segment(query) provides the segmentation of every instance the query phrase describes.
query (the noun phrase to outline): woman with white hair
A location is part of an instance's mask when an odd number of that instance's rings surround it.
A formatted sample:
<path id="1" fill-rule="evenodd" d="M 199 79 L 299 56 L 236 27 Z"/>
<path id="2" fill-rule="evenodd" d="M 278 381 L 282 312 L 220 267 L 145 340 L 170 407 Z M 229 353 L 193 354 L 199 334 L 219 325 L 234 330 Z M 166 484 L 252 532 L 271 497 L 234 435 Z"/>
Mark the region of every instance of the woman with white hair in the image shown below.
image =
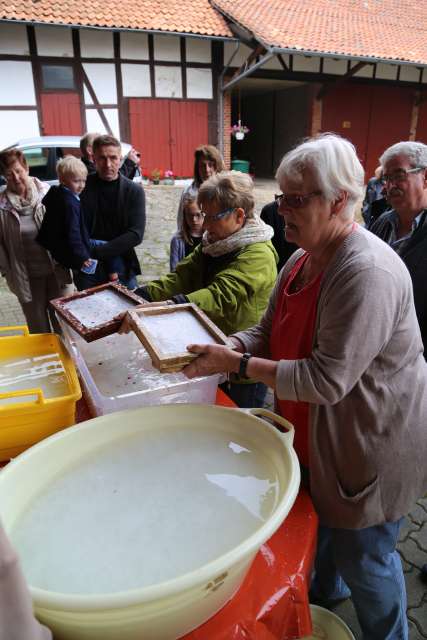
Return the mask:
<path id="1" fill-rule="evenodd" d="M 427 416 L 427 378 L 409 274 L 395 252 L 353 221 L 354 210 L 363 192 L 363 169 L 350 142 L 328 133 L 305 142 L 284 156 L 276 175 L 281 189 L 279 212 L 284 217 L 286 239 L 302 247 L 288 261 L 280 273 L 267 310 L 258 326 L 231 336 L 235 350 L 214 345 L 190 345 L 189 350 L 200 355 L 183 371 L 190 377 L 222 371 L 239 373 L 265 383 L 275 390 L 277 411 L 295 425 L 295 447 L 303 467 L 308 468 L 311 494 L 320 520 L 315 573 L 311 588 L 312 599 L 329 606 L 351 594 L 365 640 L 406 640 L 408 636 L 404 577 L 396 545 L 403 517 L 424 491 L 427 480 L 425 423 Z"/>
<path id="2" fill-rule="evenodd" d="M 248 175 L 232 171 L 215 174 L 201 184 L 198 194 L 198 203 L 203 220 L 203 236 L 201 242 L 192 253 L 178 263 L 175 271 L 136 290 L 135 293 L 150 301 L 162 301 L 170 299 L 177 303 L 192 302 L 198 305 L 221 330 L 227 334 L 245 329 L 259 321 L 267 306 L 270 294 L 277 276 L 277 254 L 270 240 L 273 234 L 272 228 L 264 223 L 254 212 L 253 182 Z M 235 380 L 225 390 L 237 404 L 243 407 L 262 406 L 267 391 L 264 384 L 243 378 Z"/>

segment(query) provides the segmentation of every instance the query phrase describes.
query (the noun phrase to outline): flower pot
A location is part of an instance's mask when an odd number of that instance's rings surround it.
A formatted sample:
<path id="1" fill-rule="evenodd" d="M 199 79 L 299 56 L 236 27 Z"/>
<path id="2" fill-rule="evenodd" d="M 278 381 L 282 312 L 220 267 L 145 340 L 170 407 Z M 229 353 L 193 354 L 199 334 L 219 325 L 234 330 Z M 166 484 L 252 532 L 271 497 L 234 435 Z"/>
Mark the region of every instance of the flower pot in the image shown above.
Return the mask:
<path id="1" fill-rule="evenodd" d="M 241 131 L 237 131 L 235 134 L 235 138 L 238 140 L 243 140 L 245 136 L 245 133 Z"/>
<path id="2" fill-rule="evenodd" d="M 153 179 L 152 182 L 152 184 L 157 185 L 159 185 L 160 181 L 159 179 Z"/>

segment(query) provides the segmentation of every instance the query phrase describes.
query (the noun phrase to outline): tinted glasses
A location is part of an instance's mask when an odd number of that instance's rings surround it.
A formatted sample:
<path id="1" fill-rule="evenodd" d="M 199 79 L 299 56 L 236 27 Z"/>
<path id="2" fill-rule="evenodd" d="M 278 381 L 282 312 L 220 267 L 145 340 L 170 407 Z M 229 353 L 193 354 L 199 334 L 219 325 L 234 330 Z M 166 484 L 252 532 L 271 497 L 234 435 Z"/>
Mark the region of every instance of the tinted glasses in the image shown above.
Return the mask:
<path id="1" fill-rule="evenodd" d="M 313 196 L 321 195 L 321 191 L 315 191 L 310 193 L 302 195 L 286 194 L 279 194 L 275 195 L 275 201 L 279 207 L 282 203 L 290 208 L 297 209 L 303 207 Z"/>

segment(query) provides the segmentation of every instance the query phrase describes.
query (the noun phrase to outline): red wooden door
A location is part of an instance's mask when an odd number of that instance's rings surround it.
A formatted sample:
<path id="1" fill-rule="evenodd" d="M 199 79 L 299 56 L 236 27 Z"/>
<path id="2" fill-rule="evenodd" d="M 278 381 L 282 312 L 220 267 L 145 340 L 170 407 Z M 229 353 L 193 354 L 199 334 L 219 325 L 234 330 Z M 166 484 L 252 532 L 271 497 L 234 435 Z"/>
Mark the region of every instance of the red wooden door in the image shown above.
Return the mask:
<path id="1" fill-rule="evenodd" d="M 193 167 L 194 149 L 201 144 L 206 144 L 208 140 L 208 103 L 204 102 L 152 99 L 130 98 L 129 103 L 130 136 L 132 145 L 141 152 L 143 172 L 149 175 L 154 168 L 163 170 L 170 169 L 178 176 L 193 176 Z"/>
<path id="2" fill-rule="evenodd" d="M 362 89 L 359 85 L 346 84 L 337 87 L 326 94 L 323 100 L 322 111 L 322 131 L 327 132 L 334 132 L 348 139 L 355 145 L 358 156 L 363 165 L 365 165 L 368 145 L 368 129 L 371 105 L 372 87 L 364 85 Z"/>
<path id="3" fill-rule="evenodd" d="M 410 131 L 411 115 L 413 100 L 413 89 L 402 87 L 394 87 L 377 85 L 374 89 L 372 99 L 368 133 L 367 157 L 365 166 L 367 178 L 371 177 L 379 163 L 379 158 L 388 147 L 397 142 L 408 140 Z"/>
<path id="4" fill-rule="evenodd" d="M 324 97 L 322 112 L 322 131 L 333 131 L 352 141 L 356 148 L 359 158 L 366 169 L 366 179 L 372 176 L 379 163 L 379 157 L 387 147 L 401 140 L 407 140 L 409 135 L 413 95 L 413 90 L 405 87 L 394 87 L 378 85 L 346 84 L 334 89 Z"/>
<path id="5" fill-rule="evenodd" d="M 170 147 L 169 143 L 170 139 L 170 127 L 169 108 L 168 101 L 164 100 L 157 100 L 134 98 L 129 99 L 129 111 L 130 133 L 131 143 L 137 150 L 141 152 L 141 158 L 142 172 L 149 175 L 154 168 L 165 170 L 171 168 Z"/>
<path id="6" fill-rule="evenodd" d="M 170 101 L 171 143 L 171 158 L 172 168 L 175 174 L 181 176 L 192 176 L 194 169 L 194 151 L 196 147 L 208 143 L 208 102 L 180 101 Z"/>
<path id="7" fill-rule="evenodd" d="M 43 118 L 42 131 L 43 135 L 73 135 L 82 136 L 81 108 L 80 97 L 77 93 L 66 92 L 68 93 L 42 93 L 40 96 L 41 100 L 42 120 Z"/>

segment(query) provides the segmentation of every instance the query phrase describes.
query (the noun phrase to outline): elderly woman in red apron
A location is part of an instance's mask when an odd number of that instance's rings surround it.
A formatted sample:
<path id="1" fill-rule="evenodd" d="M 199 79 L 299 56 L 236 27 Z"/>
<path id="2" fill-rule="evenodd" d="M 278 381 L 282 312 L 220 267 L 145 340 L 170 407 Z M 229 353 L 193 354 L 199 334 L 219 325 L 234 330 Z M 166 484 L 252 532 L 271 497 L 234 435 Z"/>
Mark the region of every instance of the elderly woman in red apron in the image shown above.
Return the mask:
<path id="1" fill-rule="evenodd" d="M 295 425 L 295 447 L 302 466 L 308 470 L 311 494 L 320 522 L 314 581 L 311 587 L 312 600 L 329 605 L 351 595 L 365 640 L 408 640 L 405 583 L 396 544 L 401 523 L 415 501 L 424 493 L 427 482 L 427 439 L 424 434 L 427 417 L 427 374 L 409 274 L 399 257 L 389 247 L 352 220 L 363 192 L 364 173 L 351 142 L 329 134 L 306 141 L 284 157 L 275 176 L 280 184 L 279 213 L 284 217 L 286 239 L 302 247 L 284 265 L 260 325 L 233 335 L 234 350 L 216 345 L 190 345 L 189 350 L 200 355 L 184 371 L 190 377 L 218 372 L 238 373 L 263 382 L 274 389 L 277 411 Z"/>

